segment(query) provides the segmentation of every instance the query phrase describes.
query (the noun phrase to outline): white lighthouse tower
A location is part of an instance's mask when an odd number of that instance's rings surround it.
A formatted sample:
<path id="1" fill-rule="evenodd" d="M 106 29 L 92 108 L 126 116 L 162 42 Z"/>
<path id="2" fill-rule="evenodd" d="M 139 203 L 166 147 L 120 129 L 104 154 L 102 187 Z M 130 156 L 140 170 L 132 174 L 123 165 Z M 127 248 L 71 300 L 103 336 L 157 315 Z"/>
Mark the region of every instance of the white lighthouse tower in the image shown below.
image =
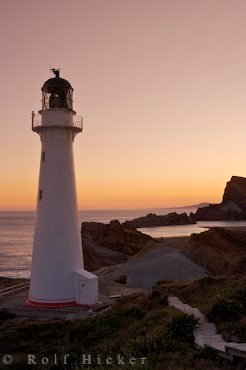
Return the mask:
<path id="1" fill-rule="evenodd" d="M 41 158 L 38 191 L 36 222 L 35 228 L 33 250 L 29 299 L 30 304 L 42 307 L 59 307 L 77 304 L 90 305 L 96 304 L 98 299 L 98 277 L 84 269 L 81 238 L 77 206 L 75 175 L 73 153 L 73 142 L 76 135 L 81 132 L 83 123 L 82 118 L 75 115 L 76 113 L 73 109 L 73 89 L 68 81 L 60 77 L 59 70 L 53 69 L 55 77 L 46 81 L 42 88 L 42 108 L 37 115 L 32 117 L 32 130 L 39 134 L 41 141 Z"/>

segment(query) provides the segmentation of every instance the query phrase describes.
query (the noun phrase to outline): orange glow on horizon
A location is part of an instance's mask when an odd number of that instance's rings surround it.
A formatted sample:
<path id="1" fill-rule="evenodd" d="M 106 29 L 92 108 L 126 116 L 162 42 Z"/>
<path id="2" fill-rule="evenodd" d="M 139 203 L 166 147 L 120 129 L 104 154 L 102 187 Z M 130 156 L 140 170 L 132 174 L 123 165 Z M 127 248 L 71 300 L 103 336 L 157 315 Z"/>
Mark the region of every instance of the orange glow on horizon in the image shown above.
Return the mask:
<path id="1" fill-rule="evenodd" d="M 150 208 L 158 208 L 179 207 L 191 205 L 203 202 L 218 203 L 221 201 L 222 195 L 217 196 L 213 193 L 214 189 L 198 189 L 194 187 L 183 193 L 177 187 L 167 188 L 163 190 L 160 186 L 155 188 L 134 186 L 125 187 L 123 183 L 122 186 L 117 186 L 108 184 L 107 188 L 98 186 L 84 186 L 78 189 L 78 208 L 86 210 L 92 209 L 96 210 L 101 209 L 127 209 Z M 35 187 L 28 187 L 25 185 L 18 186 L 18 194 L 16 191 L 16 185 L 5 187 L 3 200 L 0 198 L 1 210 L 16 210 L 20 209 L 27 210 L 35 210 L 36 204 L 37 191 Z"/>
<path id="2" fill-rule="evenodd" d="M 50 76 L 49 66 L 61 69 L 61 77 L 67 79 L 74 89 L 74 110 L 84 118 L 84 131 L 75 138 L 74 147 L 79 209 L 155 208 L 191 205 L 202 202 L 220 203 L 226 183 L 234 175 L 246 177 L 245 157 L 246 115 L 246 73 L 245 22 L 246 0 L 231 1 L 227 0 L 188 1 L 172 0 L 138 0 L 130 1 L 100 0 L 62 2 L 58 0 L 39 2 L 13 0 L 2 2 L 0 17 L 3 37 L 1 67 L 2 74 L 0 96 L 1 103 L 0 188 L 0 209 L 35 209 L 36 205 L 40 152 L 39 136 L 31 131 L 31 112 L 41 109 L 41 86 Z M 52 38 L 44 29 L 44 23 L 52 26 Z"/>

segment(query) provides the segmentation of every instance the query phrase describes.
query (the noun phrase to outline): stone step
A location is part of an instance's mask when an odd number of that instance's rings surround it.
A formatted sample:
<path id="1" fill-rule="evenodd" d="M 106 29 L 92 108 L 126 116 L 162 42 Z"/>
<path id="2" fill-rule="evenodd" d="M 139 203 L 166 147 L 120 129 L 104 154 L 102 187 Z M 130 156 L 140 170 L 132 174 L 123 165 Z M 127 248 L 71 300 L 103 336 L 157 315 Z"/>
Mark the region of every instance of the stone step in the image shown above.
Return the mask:
<path id="1" fill-rule="evenodd" d="M 246 358 L 246 343 L 242 343 L 228 342 L 224 341 L 222 335 L 217 334 L 216 326 L 212 323 L 208 322 L 204 314 L 201 313 L 199 309 L 195 308 L 183 303 L 178 297 L 168 297 L 168 301 L 169 305 L 185 313 L 193 314 L 197 318 L 199 318 L 199 328 L 194 329 L 193 333 L 195 338 L 195 344 L 201 347 L 209 346 L 218 351 L 218 354 L 225 358 L 231 359 L 233 354 L 241 355 L 240 357 Z"/>
<path id="2" fill-rule="evenodd" d="M 246 351 L 246 343 L 241 343 L 230 342 L 226 343 L 227 346 L 238 349 L 239 350 Z"/>

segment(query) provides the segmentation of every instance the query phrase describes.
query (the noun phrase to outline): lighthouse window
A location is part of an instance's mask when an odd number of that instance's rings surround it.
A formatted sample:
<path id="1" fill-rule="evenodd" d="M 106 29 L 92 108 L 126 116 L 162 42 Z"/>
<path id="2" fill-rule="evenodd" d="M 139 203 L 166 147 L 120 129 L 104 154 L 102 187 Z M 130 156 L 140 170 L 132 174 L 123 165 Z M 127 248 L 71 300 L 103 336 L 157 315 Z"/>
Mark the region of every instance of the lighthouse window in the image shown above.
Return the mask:
<path id="1" fill-rule="evenodd" d="M 43 190 L 39 190 L 39 200 L 41 200 L 43 195 Z"/>
<path id="2" fill-rule="evenodd" d="M 45 151 L 42 151 L 42 155 L 41 160 L 43 163 L 45 160 Z"/>

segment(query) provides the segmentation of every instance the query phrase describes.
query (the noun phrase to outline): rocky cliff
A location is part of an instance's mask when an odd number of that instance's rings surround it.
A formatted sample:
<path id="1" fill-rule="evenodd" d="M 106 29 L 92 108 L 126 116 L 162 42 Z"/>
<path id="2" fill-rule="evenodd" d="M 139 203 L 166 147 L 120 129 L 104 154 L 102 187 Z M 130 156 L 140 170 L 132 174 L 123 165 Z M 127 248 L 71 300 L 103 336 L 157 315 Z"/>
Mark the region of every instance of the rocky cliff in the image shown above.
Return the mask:
<path id="1" fill-rule="evenodd" d="M 112 265 L 122 263 L 145 247 L 148 242 L 158 243 L 154 239 L 149 236 L 138 231 L 130 225 L 122 224 L 117 220 L 109 222 L 111 223 L 106 224 L 95 222 L 83 222 L 81 230 L 84 256 L 85 268 L 90 271 L 98 269 L 104 266 Z"/>
<path id="2" fill-rule="evenodd" d="M 185 255 L 192 259 L 201 266 L 207 269 L 212 275 L 229 275 L 246 273 L 246 233 L 245 231 L 220 228 L 213 228 L 199 234 L 192 234 L 189 241 L 188 246 L 185 250 Z"/>
<path id="3" fill-rule="evenodd" d="M 199 207 L 195 215 L 191 215 L 191 218 L 201 221 L 206 220 L 204 221 L 212 220 L 210 221 L 219 220 L 246 220 L 246 178 L 236 176 L 232 176 L 231 181 L 227 182 L 222 201 L 220 204 L 214 204 L 206 207 L 200 208 Z"/>
<path id="4" fill-rule="evenodd" d="M 231 181 L 227 182 L 224 194 L 223 196 L 222 205 L 225 205 L 229 203 L 227 202 L 232 202 L 241 209 L 246 210 L 246 178 L 242 177 L 234 176 L 232 176 Z"/>
<path id="5" fill-rule="evenodd" d="M 181 225 L 192 224 L 196 222 L 190 218 L 186 213 L 180 214 L 178 214 L 175 212 L 165 215 L 159 215 L 153 214 L 151 213 L 143 217 L 141 217 L 128 221 L 125 222 L 124 225 L 129 226 L 131 226 L 135 228 L 150 227 L 162 226 Z"/>

